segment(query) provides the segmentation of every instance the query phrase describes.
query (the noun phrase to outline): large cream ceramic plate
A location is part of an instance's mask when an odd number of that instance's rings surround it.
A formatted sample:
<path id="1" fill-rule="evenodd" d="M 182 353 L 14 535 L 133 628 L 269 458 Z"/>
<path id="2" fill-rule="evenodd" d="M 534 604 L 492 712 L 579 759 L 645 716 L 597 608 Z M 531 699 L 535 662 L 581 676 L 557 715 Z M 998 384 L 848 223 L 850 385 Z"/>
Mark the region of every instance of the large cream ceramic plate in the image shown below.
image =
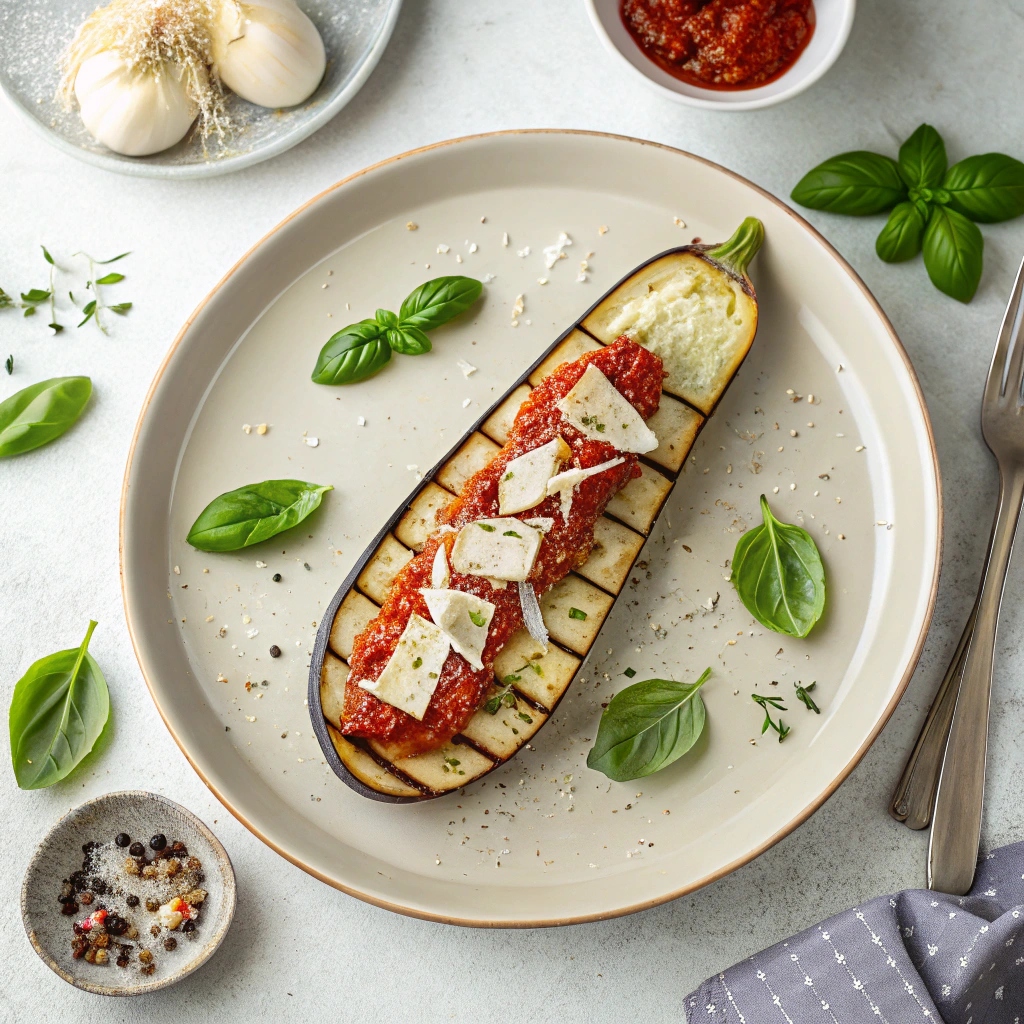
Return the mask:
<path id="1" fill-rule="evenodd" d="M 806 819 L 849 773 L 890 715 L 916 663 L 932 608 L 940 548 L 939 487 L 928 419 L 913 371 L 888 321 L 856 275 L 812 229 L 774 198 L 713 164 L 665 147 L 591 134 L 527 132 L 470 138 L 406 154 L 339 183 L 285 220 L 229 273 L 186 324 L 155 381 L 140 420 L 126 475 L 121 526 L 126 613 L 143 673 L 171 733 L 207 784 L 255 834 L 302 868 L 353 895 L 404 913 L 473 925 L 538 925 L 602 918 L 647 907 L 702 886 L 751 859 Z M 332 774 L 312 732 L 305 702 L 308 665 L 319 620 L 351 565 L 416 482 L 559 333 L 623 274 L 655 253 L 693 239 L 723 240 L 747 214 L 763 219 L 768 241 L 750 270 L 760 298 L 761 324 L 751 353 L 699 440 L 643 554 L 640 572 L 613 610 L 587 668 L 529 749 L 466 791 L 421 804 L 393 806 L 364 799 Z M 603 704 L 635 675 L 693 679 L 709 665 L 708 726 L 696 749 L 667 770 L 635 784 L 615 784 L 584 766 Z M 758 521 L 757 498 L 764 491 L 781 517 L 807 526 L 823 554 L 829 583 L 827 615 L 806 641 L 769 633 L 749 618 L 726 579 L 737 537 Z M 493 276 L 477 309 L 435 333 L 432 354 L 397 358 L 376 378 L 344 389 L 315 386 L 308 379 L 321 344 L 341 325 L 398 305 L 408 291 L 430 277 L 453 273 Z M 203 554 L 183 541 L 193 519 L 216 493 L 275 476 L 334 484 L 319 511 L 292 533 L 236 554 Z M 754 690 L 788 699 L 786 743 L 760 734 L 761 713 L 749 698 Z M 546 270 L 543 252 L 564 231 L 573 239 L 565 258 Z M 816 716 L 793 700 L 794 683 L 816 680 Z M 479 368 L 467 378 L 458 360 Z"/>

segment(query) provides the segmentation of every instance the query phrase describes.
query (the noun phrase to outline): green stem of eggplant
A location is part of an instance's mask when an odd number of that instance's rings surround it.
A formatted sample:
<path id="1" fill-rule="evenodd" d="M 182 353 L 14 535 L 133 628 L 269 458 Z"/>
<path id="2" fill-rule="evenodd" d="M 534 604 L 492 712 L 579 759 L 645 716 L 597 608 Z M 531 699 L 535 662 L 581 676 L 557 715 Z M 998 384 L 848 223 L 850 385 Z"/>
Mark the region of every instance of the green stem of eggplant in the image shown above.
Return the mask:
<path id="1" fill-rule="evenodd" d="M 753 217 L 749 217 L 744 220 L 730 239 L 718 247 L 707 252 L 706 255 L 722 265 L 727 269 L 739 276 L 746 276 L 747 267 L 764 242 L 764 229 L 761 221 Z"/>

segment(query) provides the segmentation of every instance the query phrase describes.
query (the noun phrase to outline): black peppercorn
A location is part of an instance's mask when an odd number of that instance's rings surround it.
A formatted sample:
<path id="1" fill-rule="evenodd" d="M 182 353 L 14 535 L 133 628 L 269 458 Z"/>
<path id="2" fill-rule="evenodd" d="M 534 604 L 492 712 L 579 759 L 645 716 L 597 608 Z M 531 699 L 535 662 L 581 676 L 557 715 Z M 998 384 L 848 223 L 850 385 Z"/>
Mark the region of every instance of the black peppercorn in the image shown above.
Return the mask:
<path id="1" fill-rule="evenodd" d="M 120 968 L 127 968 L 129 964 L 129 960 L 124 956 L 119 956 L 116 961 L 116 965 Z"/>
<path id="2" fill-rule="evenodd" d="M 133 908 L 139 906 L 140 901 L 138 896 L 133 894 L 129 894 L 126 898 L 126 903 L 128 907 Z"/>
<path id="3" fill-rule="evenodd" d="M 62 904 L 61 913 L 66 916 L 72 916 L 79 911 L 79 904 L 76 902 Z"/>
<path id="4" fill-rule="evenodd" d="M 130 845 L 129 850 L 130 855 L 134 857 L 143 857 L 145 854 L 145 846 L 139 841 L 135 841 Z"/>
<path id="5" fill-rule="evenodd" d="M 184 922 L 181 927 L 182 931 L 186 933 L 190 933 L 194 931 L 196 926 L 194 921 L 190 919 Z"/>
<path id="6" fill-rule="evenodd" d="M 105 881 L 99 877 L 95 877 L 91 880 L 90 887 L 95 894 L 102 895 L 106 894 L 108 891 L 108 887 Z"/>
<path id="7" fill-rule="evenodd" d="M 115 843 L 118 847 L 123 848 L 128 847 L 131 842 L 131 838 L 126 832 L 120 832 L 115 838 Z"/>
<path id="8" fill-rule="evenodd" d="M 275 573 L 272 578 L 274 582 L 280 582 L 282 578 L 281 574 L 279 573 Z"/>
<path id="9" fill-rule="evenodd" d="M 172 951 L 177 948 L 177 940 L 173 937 L 169 937 L 164 940 L 163 945 L 166 951 Z"/>
<path id="10" fill-rule="evenodd" d="M 155 851 L 162 851 L 167 845 L 166 837 L 162 834 L 159 833 L 152 836 L 149 842 L 150 847 Z"/>
<path id="11" fill-rule="evenodd" d="M 110 914 L 105 921 L 105 925 L 108 933 L 119 936 L 124 934 L 128 930 L 129 924 L 122 916 L 115 914 Z"/>
<path id="12" fill-rule="evenodd" d="M 270 647 L 269 651 L 271 658 L 277 658 L 281 656 L 281 650 L 279 646 L 275 644 Z"/>

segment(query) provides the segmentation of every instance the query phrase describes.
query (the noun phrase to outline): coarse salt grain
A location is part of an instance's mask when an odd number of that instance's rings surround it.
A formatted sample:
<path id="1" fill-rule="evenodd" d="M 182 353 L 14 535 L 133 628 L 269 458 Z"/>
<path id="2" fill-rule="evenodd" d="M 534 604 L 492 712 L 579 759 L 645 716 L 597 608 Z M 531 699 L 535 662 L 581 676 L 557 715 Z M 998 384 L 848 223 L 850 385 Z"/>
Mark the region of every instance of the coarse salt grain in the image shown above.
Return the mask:
<path id="1" fill-rule="evenodd" d="M 242 429 L 245 434 L 251 434 L 252 428 L 250 424 L 246 423 L 242 425 Z"/>
<path id="2" fill-rule="evenodd" d="M 609 229 L 607 225 L 601 225 L 598 229 L 598 233 L 602 236 L 608 233 Z"/>
<path id="3" fill-rule="evenodd" d="M 365 417 L 360 415 L 356 420 L 356 424 L 361 427 L 366 425 L 366 421 Z"/>
<path id="4" fill-rule="evenodd" d="M 522 249 L 517 251 L 517 255 L 521 258 L 524 258 L 530 255 L 531 250 L 529 246 L 526 246 Z"/>
<path id="5" fill-rule="evenodd" d="M 464 408 L 468 408 L 468 407 L 471 403 L 471 399 L 469 398 L 465 398 L 462 402 L 462 407 Z"/>
<path id="6" fill-rule="evenodd" d="M 418 224 L 412 221 L 408 221 L 405 226 L 407 230 L 412 231 L 418 230 Z"/>
<path id="7" fill-rule="evenodd" d="M 305 444 L 310 447 L 314 448 L 319 445 L 319 439 L 314 436 L 308 436 L 304 438 Z"/>
<path id="8" fill-rule="evenodd" d="M 461 358 L 457 360 L 457 364 L 465 377 L 468 378 L 478 370 L 478 368 L 469 363 L 465 360 Z"/>
<path id="9" fill-rule="evenodd" d="M 686 222 L 677 216 L 673 216 L 673 221 L 674 225 L 685 230 L 686 226 Z"/>
<path id="10" fill-rule="evenodd" d="M 470 243 L 468 251 L 472 254 L 478 252 L 478 245 L 475 243 Z"/>
<path id="11" fill-rule="evenodd" d="M 436 252 L 439 254 L 445 254 L 449 252 L 451 248 L 447 245 L 442 243 L 437 245 Z"/>
<path id="12" fill-rule="evenodd" d="M 489 283 L 495 279 L 495 275 L 492 273 L 486 273 L 483 278 L 484 283 Z"/>
<path id="13" fill-rule="evenodd" d="M 502 247 L 508 247 L 509 243 L 509 236 L 507 232 L 503 232 L 502 243 Z"/>
<path id="14" fill-rule="evenodd" d="M 266 568 L 268 567 L 267 563 L 266 563 L 261 560 L 256 560 L 255 565 L 258 568 Z"/>
<path id="15" fill-rule="evenodd" d="M 180 575 L 180 567 L 176 564 L 173 568 L 173 570 L 176 575 Z"/>
<path id="16" fill-rule="evenodd" d="M 866 449 L 864 445 L 859 445 L 855 447 L 855 452 L 860 452 Z"/>

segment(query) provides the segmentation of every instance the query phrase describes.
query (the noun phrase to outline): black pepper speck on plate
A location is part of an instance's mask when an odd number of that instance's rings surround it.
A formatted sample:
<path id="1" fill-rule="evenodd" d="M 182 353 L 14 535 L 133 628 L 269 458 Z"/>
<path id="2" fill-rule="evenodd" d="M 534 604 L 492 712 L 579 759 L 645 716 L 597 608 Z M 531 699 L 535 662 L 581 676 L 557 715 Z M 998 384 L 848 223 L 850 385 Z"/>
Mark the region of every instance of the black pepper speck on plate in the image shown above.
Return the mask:
<path id="1" fill-rule="evenodd" d="M 272 658 L 277 658 L 281 656 L 281 649 L 277 644 L 270 646 L 269 653 Z"/>

